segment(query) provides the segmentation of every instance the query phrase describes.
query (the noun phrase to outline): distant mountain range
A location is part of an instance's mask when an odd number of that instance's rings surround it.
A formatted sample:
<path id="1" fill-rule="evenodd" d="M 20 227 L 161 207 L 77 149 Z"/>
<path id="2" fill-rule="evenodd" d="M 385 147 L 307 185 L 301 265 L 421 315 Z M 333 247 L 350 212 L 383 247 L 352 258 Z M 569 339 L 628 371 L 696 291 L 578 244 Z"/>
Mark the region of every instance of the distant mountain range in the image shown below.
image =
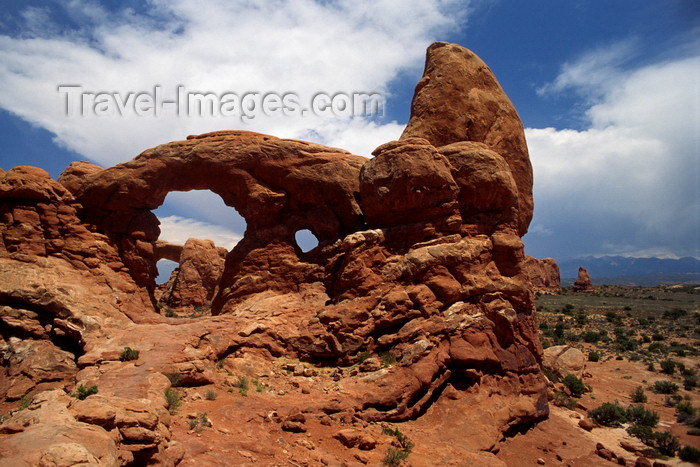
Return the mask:
<path id="1" fill-rule="evenodd" d="M 646 258 L 639 258 L 616 256 L 590 257 L 577 258 L 563 261 L 559 263 L 562 285 L 571 285 L 577 276 L 579 266 L 587 269 L 594 284 L 623 285 L 649 286 L 671 284 L 700 284 L 700 260 L 690 257 L 686 257 L 678 259 L 663 259 L 654 257 Z"/>

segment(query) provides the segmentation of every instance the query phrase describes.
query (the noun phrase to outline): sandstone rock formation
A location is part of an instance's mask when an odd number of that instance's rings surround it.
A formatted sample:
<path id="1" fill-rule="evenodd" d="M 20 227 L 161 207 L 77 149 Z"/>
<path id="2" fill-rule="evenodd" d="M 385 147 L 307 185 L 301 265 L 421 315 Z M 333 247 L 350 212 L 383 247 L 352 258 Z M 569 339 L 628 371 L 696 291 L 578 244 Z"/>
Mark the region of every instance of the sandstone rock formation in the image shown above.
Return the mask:
<path id="1" fill-rule="evenodd" d="M 553 258 L 538 259 L 530 256 L 525 257 L 525 270 L 530 282 L 533 291 L 543 293 L 553 293 L 561 290 L 561 283 L 559 266 Z"/>
<path id="2" fill-rule="evenodd" d="M 335 148 L 242 131 L 215 132 L 157 146 L 127 162 L 105 170 L 87 163 L 73 163 L 56 182 L 40 169 L 18 167 L 0 178 L 0 346 L 4 373 L 0 393 L 7 402 L 49 387 L 58 389 L 57 396 L 33 396 L 36 415 L 53 403 L 64 416 L 63 424 L 97 432 L 95 444 L 67 438 L 43 445 L 38 455 L 51 457 L 70 444 L 71 458 L 113 464 L 176 464 L 181 457 L 164 392 L 172 384 L 188 387 L 230 383 L 218 368 L 252 368 L 258 378 L 276 375 L 275 359 L 293 359 L 311 366 L 299 374 L 318 379 L 316 385 L 298 386 L 307 397 L 303 414 L 282 393 L 274 415 L 261 415 L 259 423 L 275 423 L 284 432 L 304 432 L 306 425 L 336 426 L 339 433 L 353 423 L 371 430 L 377 422 L 403 422 L 435 443 L 421 449 L 457 459 L 480 457 L 468 452 L 491 450 L 506 433 L 547 417 L 546 383 L 541 373 L 542 349 L 537 336 L 533 296 L 521 239 L 532 215 L 531 170 L 520 119 L 488 68 L 473 53 L 453 44 L 437 43 L 429 47 L 424 77 L 417 86 L 410 121 L 401 139 L 378 147 L 370 161 Z M 158 220 L 152 212 L 172 190 L 210 189 L 246 218 L 246 236 L 227 254 L 219 277 L 221 257 L 214 244 L 190 242 L 180 249 L 159 243 Z M 212 302 L 212 316 L 195 320 L 169 319 L 157 313 L 155 294 L 156 261 L 177 256 L 181 267 L 165 300 L 175 306 Z M 0 428 L 0 449 L 21 457 L 19 438 L 33 436 L 34 425 L 21 422 L 26 415 L 19 409 Z M 100 387 L 89 410 L 60 396 L 80 385 Z M 296 231 L 308 228 L 319 240 L 319 246 L 304 254 L 294 240 Z M 141 350 L 137 363 L 119 358 L 125 345 Z M 47 354 L 29 367 L 23 366 L 23 355 Z M 455 426 L 454 437 L 439 429 L 446 419 Z M 120 422 L 123 411 L 144 414 Z M 53 369 L 59 380 L 47 379 L 44 367 Z M 27 376 L 28 383 L 15 382 L 19 373 Z M 335 367 L 331 373 L 312 368 Z"/>
<path id="3" fill-rule="evenodd" d="M 185 245 L 181 247 L 176 259 L 172 259 L 180 264 L 174 271 L 170 279 L 164 286 L 159 298 L 159 302 L 167 306 L 179 308 L 188 307 L 209 307 L 218 291 L 218 287 L 223 272 L 226 254 L 229 252 L 224 248 L 217 248 L 211 240 L 188 239 Z M 173 245 L 167 245 L 157 242 L 155 255 L 170 259 L 176 256 L 166 257 L 169 249 L 175 249 Z"/>
<path id="4" fill-rule="evenodd" d="M 578 275 L 573 287 L 574 292 L 594 292 L 595 290 L 588 272 L 585 268 L 579 267 Z"/>

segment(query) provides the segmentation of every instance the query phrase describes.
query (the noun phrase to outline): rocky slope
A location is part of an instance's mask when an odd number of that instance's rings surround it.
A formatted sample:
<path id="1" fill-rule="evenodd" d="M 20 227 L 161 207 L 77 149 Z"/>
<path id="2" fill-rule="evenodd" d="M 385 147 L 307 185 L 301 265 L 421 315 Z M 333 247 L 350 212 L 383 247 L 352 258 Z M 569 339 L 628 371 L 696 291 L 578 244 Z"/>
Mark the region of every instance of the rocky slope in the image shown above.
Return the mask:
<path id="1" fill-rule="evenodd" d="M 426 465 L 471 461 L 491 466 L 496 460 L 490 453 L 503 437 L 548 416 L 547 389 L 540 368 L 543 352 L 537 336 L 534 302 L 521 239 L 532 216 L 532 174 L 520 119 L 487 66 L 471 52 L 457 45 L 436 42 L 428 50 L 425 73 L 416 89 L 410 122 L 400 140 L 379 146 L 370 160 L 316 144 L 239 131 L 209 133 L 151 148 L 131 161 L 104 170 L 88 163 L 73 163 L 56 182 L 40 169 L 20 166 L 0 175 L 0 337 L 3 408 L 14 408 L 0 427 L 0 465 L 146 464 L 173 465 L 195 461 L 198 465 L 249 462 L 327 464 L 378 463 L 384 454 L 377 447 L 390 446 L 380 424 L 397 423 L 415 440 L 432 440 L 415 446 L 413 459 Z M 243 239 L 223 260 L 215 246 L 191 241 L 181 249 L 159 243 L 158 220 L 152 212 L 171 190 L 210 189 L 243 215 L 248 227 Z M 215 430 L 188 433 L 175 409 L 174 391 L 192 408 L 197 406 L 196 387 L 231 388 L 215 405 L 218 417 L 237 417 L 241 436 Z M 176 257 L 182 266 L 169 291 L 158 291 L 161 300 L 174 306 L 192 306 L 212 300 L 211 315 L 188 319 L 166 317 L 156 304 L 156 261 Z M 245 377 L 266 382 L 264 395 L 233 398 Z M 309 229 L 320 241 L 317 248 L 303 254 L 293 236 L 301 229 Z M 95 386 L 100 392 L 80 400 L 67 394 Z M 219 451 L 201 450 L 193 436 L 202 436 Z M 194 426 L 210 427 L 212 421 L 193 415 Z M 134 360 L 121 353 L 127 346 L 140 352 Z M 187 253 L 206 249 L 207 258 Z"/>

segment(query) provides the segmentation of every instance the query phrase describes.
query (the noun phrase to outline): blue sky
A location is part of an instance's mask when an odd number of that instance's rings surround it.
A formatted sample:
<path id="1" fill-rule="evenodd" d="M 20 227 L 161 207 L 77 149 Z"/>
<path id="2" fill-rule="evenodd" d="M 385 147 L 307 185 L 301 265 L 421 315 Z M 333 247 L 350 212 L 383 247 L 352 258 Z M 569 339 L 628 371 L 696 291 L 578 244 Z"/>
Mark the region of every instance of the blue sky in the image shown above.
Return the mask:
<path id="1" fill-rule="evenodd" d="M 535 216 L 525 240 L 527 254 L 560 260 L 587 255 L 621 254 L 631 256 L 700 257 L 700 7 L 695 0 L 535 1 L 368 0 L 342 1 L 282 0 L 259 2 L 214 0 L 202 2 L 174 1 L 9 0 L 0 19 L 0 168 L 29 164 L 46 168 L 55 179 L 72 160 L 88 160 L 106 167 L 130 159 L 150 147 L 194 134 L 223 129 L 243 129 L 319 142 L 368 156 L 375 146 L 398 137 L 408 119 L 413 87 L 422 74 L 425 48 L 435 40 L 456 42 L 476 52 L 492 69 L 523 119 L 534 169 Z M 263 116 L 248 123 L 232 116 L 184 117 L 169 112 L 159 117 L 115 114 L 67 116 L 59 85 L 78 85 L 91 92 L 150 92 L 155 86 L 172 95 L 179 84 L 193 91 L 296 93 L 302 100 L 318 92 L 377 92 L 387 98 L 383 117 Z M 231 246 L 242 233 L 244 222 L 209 192 L 171 193 L 159 211 L 164 239 L 181 242 L 189 236 L 211 237 L 220 245 Z"/>

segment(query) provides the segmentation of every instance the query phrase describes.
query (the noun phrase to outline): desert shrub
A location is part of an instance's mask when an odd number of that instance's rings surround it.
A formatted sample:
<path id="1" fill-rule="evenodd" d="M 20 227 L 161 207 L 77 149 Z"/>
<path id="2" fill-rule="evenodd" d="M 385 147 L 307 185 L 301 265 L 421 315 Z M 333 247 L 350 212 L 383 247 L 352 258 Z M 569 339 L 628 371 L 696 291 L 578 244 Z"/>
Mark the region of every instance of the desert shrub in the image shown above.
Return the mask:
<path id="1" fill-rule="evenodd" d="M 646 403 L 648 399 L 646 395 L 642 386 L 638 386 L 630 395 L 632 402 L 637 403 Z"/>
<path id="2" fill-rule="evenodd" d="M 652 334 L 652 340 L 659 342 L 665 340 L 665 336 L 662 334 L 658 332 L 656 332 Z"/>
<path id="3" fill-rule="evenodd" d="M 650 452 L 644 449 L 643 454 L 652 457 L 660 457 L 660 455 L 673 456 L 680 447 L 678 439 L 669 432 L 655 432 L 650 426 L 644 425 L 634 425 L 625 430 L 631 435 L 636 437 L 645 444 L 651 448 Z"/>
<path id="4" fill-rule="evenodd" d="M 588 323 L 588 318 L 586 314 L 582 311 L 578 311 L 575 317 L 575 318 L 577 325 L 582 326 Z"/>
<path id="5" fill-rule="evenodd" d="M 652 428 L 652 427 L 644 425 L 632 425 L 626 429 L 627 433 L 637 438 L 645 444 L 648 445 L 652 445 L 653 443 L 655 433 Z"/>
<path id="6" fill-rule="evenodd" d="M 694 388 L 698 387 L 698 376 L 694 370 L 686 370 L 683 375 L 684 381 L 684 389 L 689 391 L 694 389 Z"/>
<path id="7" fill-rule="evenodd" d="M 165 375 L 168 379 L 172 387 L 177 387 L 180 385 L 181 373 L 169 373 Z"/>
<path id="8" fill-rule="evenodd" d="M 586 388 L 583 382 L 579 378 L 572 374 L 568 374 L 562 381 L 564 385 L 570 392 L 573 397 L 581 397 L 584 393 Z"/>
<path id="9" fill-rule="evenodd" d="M 165 316 L 168 317 L 175 317 L 177 316 L 174 310 L 171 308 L 167 306 L 165 308 Z"/>
<path id="10" fill-rule="evenodd" d="M 663 344 L 659 342 L 652 342 L 648 347 L 647 351 L 654 353 L 660 353 L 665 351 L 666 346 Z"/>
<path id="11" fill-rule="evenodd" d="M 622 321 L 620 317 L 613 311 L 607 311 L 605 314 L 606 320 L 611 323 L 617 325 L 622 325 Z"/>
<path id="12" fill-rule="evenodd" d="M 572 314 L 574 310 L 574 306 L 572 304 L 566 303 L 568 304 L 565 304 L 561 311 L 562 311 L 562 313 L 566 315 L 570 315 Z"/>
<path id="13" fill-rule="evenodd" d="M 120 360 L 123 361 L 130 361 L 137 360 L 139 357 L 139 351 L 131 348 L 127 346 L 123 350 L 120 355 Z"/>
<path id="14" fill-rule="evenodd" d="M 379 353 L 379 357 L 381 362 L 384 367 L 389 367 L 395 364 L 396 362 L 396 357 L 393 353 L 389 351 L 384 351 L 386 352 L 381 352 Z"/>
<path id="15" fill-rule="evenodd" d="M 392 447 L 388 448 L 386 455 L 382 463 L 384 465 L 393 467 L 400 465 L 402 461 L 408 457 L 414 447 L 414 443 L 397 428 L 383 427 L 382 432 L 383 434 L 395 437 L 401 449 L 396 449 Z"/>
<path id="16" fill-rule="evenodd" d="M 663 318 L 665 318 L 673 320 L 683 317 L 687 315 L 687 311 L 683 309 L 677 308 L 673 308 L 672 310 L 668 310 L 664 311 L 663 316 Z"/>
<path id="17" fill-rule="evenodd" d="M 678 389 L 678 385 L 670 381 L 663 380 L 661 381 L 656 381 L 651 389 L 656 393 L 661 394 L 673 394 L 677 393 Z"/>
<path id="18" fill-rule="evenodd" d="M 23 410 L 27 408 L 28 408 L 32 401 L 34 395 L 31 393 L 24 393 L 19 400 L 18 410 Z"/>
<path id="19" fill-rule="evenodd" d="M 668 407 L 673 407 L 675 408 L 680 401 L 681 403 L 682 397 L 678 394 L 670 394 L 672 395 L 667 395 L 664 401 L 664 405 Z"/>
<path id="20" fill-rule="evenodd" d="M 85 400 L 88 396 L 93 395 L 98 393 L 98 389 L 97 385 L 90 386 L 86 388 L 86 387 L 80 384 L 73 395 L 73 396 L 81 400 Z"/>
<path id="21" fill-rule="evenodd" d="M 407 458 L 410 453 L 405 451 L 396 449 L 392 447 L 389 447 L 386 454 L 381 464 L 386 466 L 391 467 L 399 466 L 403 460 Z"/>
<path id="22" fill-rule="evenodd" d="M 647 370 L 650 371 L 655 371 L 655 366 L 653 361 L 649 361 L 647 364 Z"/>
<path id="23" fill-rule="evenodd" d="M 262 382 L 261 384 L 256 378 L 254 381 L 253 379 L 253 385 L 255 386 L 256 392 L 262 392 L 265 390 L 265 386 Z"/>
<path id="24" fill-rule="evenodd" d="M 625 334 L 618 334 L 616 338 L 615 343 L 616 348 L 620 351 L 632 351 L 636 350 L 638 346 L 637 342 L 631 339 Z"/>
<path id="25" fill-rule="evenodd" d="M 543 374 L 546 376 L 549 381 L 555 384 L 561 381 L 557 373 L 552 370 L 548 368 L 543 368 Z"/>
<path id="26" fill-rule="evenodd" d="M 205 394 L 205 398 L 210 401 L 212 401 L 216 399 L 217 397 L 217 393 L 214 391 L 210 389 L 211 390 L 207 390 Z"/>
<path id="27" fill-rule="evenodd" d="M 692 418 L 697 414 L 697 408 L 693 406 L 690 401 L 681 401 L 676 405 L 677 419 L 678 422 L 683 422 Z"/>
<path id="28" fill-rule="evenodd" d="M 205 411 L 204 413 L 199 413 L 196 417 L 189 420 L 189 425 L 190 429 L 196 432 L 200 432 L 209 425 L 208 415 Z"/>
<path id="29" fill-rule="evenodd" d="M 592 343 L 594 344 L 601 340 L 601 335 L 597 332 L 589 330 L 587 330 L 581 334 L 582 339 L 587 343 Z"/>
<path id="30" fill-rule="evenodd" d="M 654 436 L 653 444 L 655 448 L 659 450 L 662 454 L 673 457 L 680 447 L 679 440 L 669 432 L 656 432 Z"/>
<path id="31" fill-rule="evenodd" d="M 366 351 L 364 351 L 357 354 L 357 362 L 360 363 L 364 362 L 365 361 L 369 358 L 371 357 L 371 353 Z"/>
<path id="32" fill-rule="evenodd" d="M 176 390 L 172 388 L 165 389 L 164 395 L 167 402 L 170 414 L 173 415 L 177 412 L 178 409 L 181 405 L 181 397 L 180 393 Z"/>
<path id="33" fill-rule="evenodd" d="M 589 411 L 588 415 L 597 423 L 604 426 L 614 427 L 619 426 L 627 421 L 625 408 L 613 403 L 605 403 L 600 406 Z"/>
<path id="34" fill-rule="evenodd" d="M 688 429 L 686 433 L 689 435 L 696 436 L 700 436 L 700 428 L 696 427 L 692 427 Z"/>
<path id="35" fill-rule="evenodd" d="M 659 416 L 657 412 L 645 409 L 643 405 L 630 405 L 626 411 L 626 416 L 629 422 L 637 425 L 653 427 L 657 426 L 659 421 Z"/>
<path id="36" fill-rule="evenodd" d="M 599 362 L 601 357 L 600 353 L 598 351 L 592 350 L 594 351 L 590 351 L 588 355 L 588 361 L 593 362 Z"/>
<path id="37" fill-rule="evenodd" d="M 575 410 L 578 406 L 578 404 L 574 398 L 567 396 L 565 393 L 557 391 L 554 395 L 553 403 L 557 406 L 562 406 L 567 408 L 571 410 Z"/>
<path id="38" fill-rule="evenodd" d="M 247 395 L 249 388 L 249 381 L 247 377 L 245 376 L 239 376 L 235 383 L 234 382 L 234 387 L 238 388 L 239 392 L 242 396 L 247 396 Z"/>
<path id="39" fill-rule="evenodd" d="M 683 461 L 687 462 L 696 463 L 700 462 L 700 450 L 694 447 L 686 445 L 681 448 L 678 452 L 678 457 Z"/>
<path id="40" fill-rule="evenodd" d="M 664 360 L 660 362 L 661 370 L 663 373 L 671 375 L 675 373 L 676 366 L 676 362 L 675 362 L 671 360 Z"/>

